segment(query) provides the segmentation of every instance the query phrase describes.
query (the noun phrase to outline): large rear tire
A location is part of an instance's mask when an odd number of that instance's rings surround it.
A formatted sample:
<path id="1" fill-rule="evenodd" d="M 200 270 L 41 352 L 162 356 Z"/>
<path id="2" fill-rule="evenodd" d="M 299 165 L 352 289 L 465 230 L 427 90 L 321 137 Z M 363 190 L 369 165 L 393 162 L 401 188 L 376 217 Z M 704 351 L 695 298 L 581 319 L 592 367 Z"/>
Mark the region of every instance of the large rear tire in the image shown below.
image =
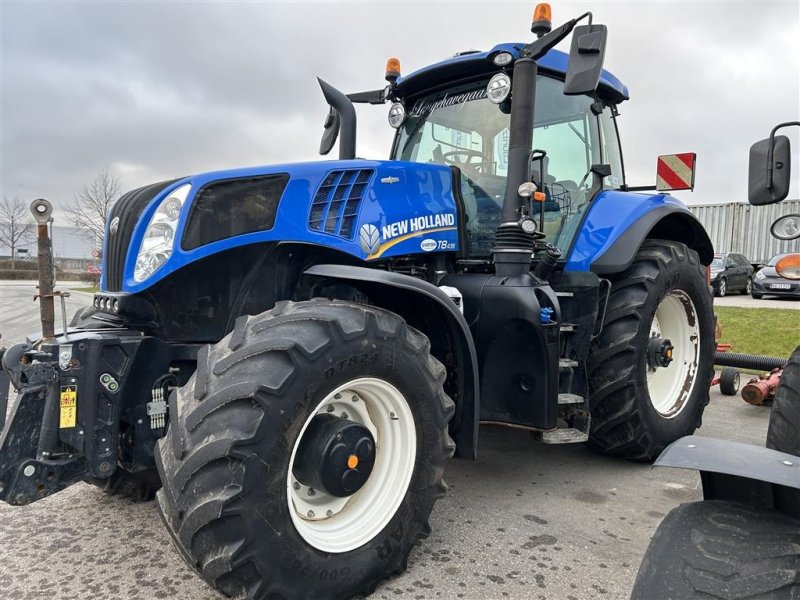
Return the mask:
<path id="1" fill-rule="evenodd" d="M 646 240 L 629 268 L 614 278 L 608 302 L 604 329 L 593 344 L 588 361 L 591 420 L 589 444 L 600 451 L 636 460 L 652 460 L 670 443 L 695 431 L 700 425 L 703 411 L 708 402 L 714 355 L 714 320 L 711 297 L 706 282 L 705 270 L 696 253 L 681 243 L 663 240 Z M 675 349 L 668 350 L 667 340 Z"/>
<path id="2" fill-rule="evenodd" d="M 767 436 L 766 446 L 779 451 L 800 456 L 800 346 L 798 346 L 792 354 L 783 370 L 779 386 L 772 405 Z"/>
<path id="3" fill-rule="evenodd" d="M 206 581 L 230 597 L 254 599 L 279 598 L 345 598 L 372 591 L 381 579 L 404 569 L 412 544 L 430 533 L 428 518 L 435 501 L 444 495 L 443 468 L 455 449 L 447 429 L 455 405 L 444 393 L 445 368 L 431 356 L 428 339 L 408 326 L 399 316 L 381 309 L 343 302 L 316 300 L 297 303 L 282 303 L 261 316 L 240 318 L 231 334 L 199 355 L 197 373 L 170 400 L 170 423 L 167 434 L 158 444 L 157 465 L 165 485 L 157 496 L 160 511 L 181 555 Z M 364 484 L 349 496 L 336 488 L 309 484 L 308 472 L 330 474 L 329 465 L 347 464 L 338 482 L 368 463 L 368 454 L 374 462 Z M 367 428 L 373 436 L 374 446 L 359 438 L 351 454 L 336 458 L 344 430 L 321 438 L 329 425 Z M 321 447 L 322 460 L 314 460 Z"/>
<path id="4" fill-rule="evenodd" d="M 643 558 L 631 596 L 631 600 L 682 600 L 715 598 L 729 600 L 793 600 L 800 597 L 800 521 L 775 511 L 726 501 L 708 500 L 681 505 L 670 512 L 658 528 Z"/>

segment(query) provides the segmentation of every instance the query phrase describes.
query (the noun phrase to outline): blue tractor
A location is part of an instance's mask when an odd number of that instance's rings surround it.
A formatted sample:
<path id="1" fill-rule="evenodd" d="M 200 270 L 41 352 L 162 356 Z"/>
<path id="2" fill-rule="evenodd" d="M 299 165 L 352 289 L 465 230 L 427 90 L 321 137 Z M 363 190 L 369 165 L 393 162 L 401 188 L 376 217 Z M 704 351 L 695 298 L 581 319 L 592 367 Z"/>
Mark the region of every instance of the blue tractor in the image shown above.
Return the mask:
<path id="1" fill-rule="evenodd" d="M 83 480 L 142 499 L 156 495 L 162 517 L 184 559 L 209 583 L 232 598 L 330 598 L 370 592 L 387 575 L 404 569 L 413 543 L 429 534 L 428 516 L 445 491 L 443 472 L 451 455 L 475 458 L 480 423 L 527 429 L 542 443 L 586 442 L 600 451 L 636 460 L 652 460 L 670 443 L 699 427 L 712 375 L 714 320 L 706 270 L 714 255 L 707 233 L 683 204 L 665 193 L 641 193 L 691 185 L 693 166 L 681 155 L 665 158 L 658 190 L 627 185 L 617 131 L 618 106 L 629 98 L 626 86 L 602 68 L 607 32 L 586 13 L 552 29 L 547 5 L 535 10 L 532 43 L 503 43 L 486 52 L 465 52 L 402 77 L 397 61 L 389 61 L 384 89 L 347 95 L 320 81 L 329 108 L 320 149 L 324 155 L 338 142 L 339 160 L 267 166 L 201 174 L 148 185 L 121 196 L 107 219 L 101 290 L 58 336 L 53 330 L 53 306 L 43 269 L 43 337 L 5 351 L 3 368 L 19 394 L 0 443 L 0 500 L 24 505 Z M 387 104 L 395 136 L 389 161 L 357 159 L 355 103 Z M 46 224 L 50 207 L 39 201 L 33 215 Z M 572 33 L 569 55 L 552 49 Z"/>

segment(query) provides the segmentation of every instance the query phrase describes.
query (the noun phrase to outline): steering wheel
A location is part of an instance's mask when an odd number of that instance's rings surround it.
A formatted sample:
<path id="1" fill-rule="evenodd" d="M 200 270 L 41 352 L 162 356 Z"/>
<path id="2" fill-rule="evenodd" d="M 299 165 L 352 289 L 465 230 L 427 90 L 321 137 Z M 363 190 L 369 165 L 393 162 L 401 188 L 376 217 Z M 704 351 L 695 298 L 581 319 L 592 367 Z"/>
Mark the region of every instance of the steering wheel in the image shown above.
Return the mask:
<path id="1" fill-rule="evenodd" d="M 456 166 L 467 165 L 477 166 L 484 161 L 484 157 L 482 153 L 471 149 L 459 149 L 446 152 L 442 155 L 442 159 L 448 164 Z M 472 162 L 471 158 L 477 158 L 478 162 Z M 465 160 L 457 160 L 459 156 L 464 157 Z"/>

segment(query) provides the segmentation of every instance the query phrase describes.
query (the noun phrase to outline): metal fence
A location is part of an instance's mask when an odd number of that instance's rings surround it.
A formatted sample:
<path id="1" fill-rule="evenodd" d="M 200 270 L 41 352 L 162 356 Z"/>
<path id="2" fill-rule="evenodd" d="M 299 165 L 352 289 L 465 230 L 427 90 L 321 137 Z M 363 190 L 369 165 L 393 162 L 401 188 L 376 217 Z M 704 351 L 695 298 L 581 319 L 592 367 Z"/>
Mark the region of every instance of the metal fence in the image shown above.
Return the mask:
<path id="1" fill-rule="evenodd" d="M 743 254 L 751 263 L 760 264 L 767 262 L 774 255 L 787 252 L 800 252 L 800 240 L 781 241 L 771 237 L 770 226 L 778 217 L 791 213 L 800 214 L 800 200 L 792 200 L 765 206 L 752 206 L 747 203 L 731 203 L 688 206 L 702 223 L 709 235 L 714 246 L 715 252 L 735 252 Z"/>

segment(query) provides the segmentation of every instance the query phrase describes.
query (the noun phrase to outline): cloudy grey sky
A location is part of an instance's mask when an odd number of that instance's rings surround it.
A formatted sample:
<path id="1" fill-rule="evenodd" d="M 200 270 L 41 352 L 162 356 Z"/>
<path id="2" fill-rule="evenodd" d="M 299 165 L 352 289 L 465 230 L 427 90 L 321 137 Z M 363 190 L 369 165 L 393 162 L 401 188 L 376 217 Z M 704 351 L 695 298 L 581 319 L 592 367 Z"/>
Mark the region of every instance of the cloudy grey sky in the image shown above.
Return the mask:
<path id="1" fill-rule="evenodd" d="M 0 2 L 0 180 L 3 195 L 25 199 L 44 196 L 58 205 L 107 164 L 119 174 L 124 190 L 172 176 L 231 167 L 315 159 L 326 107 L 313 76 L 318 75 L 348 92 L 382 87 L 386 57 L 399 56 L 404 74 L 465 49 L 487 49 L 502 41 L 530 41 L 529 24 L 534 2 L 273 3 L 269 2 Z M 630 88 L 631 100 L 621 105 L 620 129 L 630 185 L 653 184 L 657 154 L 697 151 L 698 163 L 695 193 L 678 195 L 687 202 L 720 202 L 746 199 L 747 153 L 752 142 L 767 136 L 776 122 L 800 119 L 800 2 L 567 2 L 552 2 L 555 24 L 589 10 L 610 29 L 606 66 Z M 386 158 L 393 132 L 386 123 L 387 107 L 360 107 L 358 155 L 370 158 Z M 800 146 L 797 130 L 790 133 L 794 157 L 792 197 L 800 197 Z"/>

